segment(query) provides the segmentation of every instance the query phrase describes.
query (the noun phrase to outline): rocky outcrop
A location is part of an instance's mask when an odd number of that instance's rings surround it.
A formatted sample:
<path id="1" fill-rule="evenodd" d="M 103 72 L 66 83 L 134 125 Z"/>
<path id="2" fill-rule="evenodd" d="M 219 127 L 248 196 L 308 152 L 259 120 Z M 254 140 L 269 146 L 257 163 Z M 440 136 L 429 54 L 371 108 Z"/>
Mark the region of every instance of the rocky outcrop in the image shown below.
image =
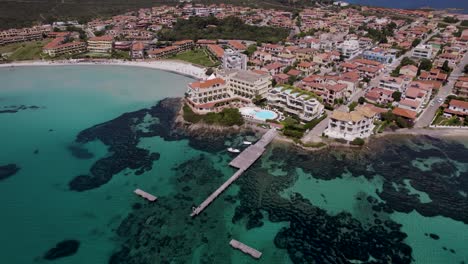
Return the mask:
<path id="1" fill-rule="evenodd" d="M 8 178 L 16 174 L 20 169 L 16 164 L 7 164 L 9 165 L 0 166 L 0 180 L 3 180 Z"/>

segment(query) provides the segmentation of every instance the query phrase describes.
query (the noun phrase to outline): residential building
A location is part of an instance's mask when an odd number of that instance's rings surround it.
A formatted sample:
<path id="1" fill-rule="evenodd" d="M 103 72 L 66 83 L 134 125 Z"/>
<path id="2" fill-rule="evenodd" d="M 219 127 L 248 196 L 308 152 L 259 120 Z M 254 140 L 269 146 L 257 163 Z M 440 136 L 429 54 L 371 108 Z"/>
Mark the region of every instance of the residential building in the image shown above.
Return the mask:
<path id="1" fill-rule="evenodd" d="M 447 116 L 455 116 L 464 117 L 468 116 L 468 102 L 454 99 L 452 99 L 451 101 L 450 99 L 449 105 L 444 111 L 444 115 Z"/>
<path id="2" fill-rule="evenodd" d="M 247 62 L 248 58 L 246 55 L 234 50 L 228 49 L 224 51 L 224 52 L 222 60 L 223 65 L 223 69 L 232 69 L 247 70 Z"/>
<path id="3" fill-rule="evenodd" d="M 98 37 L 93 37 L 89 39 L 88 40 L 88 51 L 90 52 L 103 53 L 108 53 L 112 52 L 113 46 L 113 37 L 111 36 L 102 36 Z"/>
<path id="4" fill-rule="evenodd" d="M 372 50 L 367 50 L 363 52 L 363 58 L 366 59 L 375 61 L 386 64 L 391 63 L 396 60 L 396 56 L 387 51 L 382 49 L 377 48 Z"/>
<path id="5" fill-rule="evenodd" d="M 275 87 L 268 92 L 267 100 L 269 105 L 271 106 L 280 108 L 282 111 L 298 116 L 302 120 L 306 122 L 310 121 L 321 116 L 324 111 L 324 107 L 316 97 L 308 95 L 295 90 L 291 88 Z"/>
<path id="6" fill-rule="evenodd" d="M 410 87 L 405 92 L 402 99 L 400 100 L 399 105 L 400 108 L 411 110 L 417 112 L 415 113 L 420 113 L 425 105 L 428 103 L 431 95 L 431 90 L 427 91 L 428 90 L 419 89 L 421 88 Z"/>
<path id="7" fill-rule="evenodd" d="M 380 104 L 385 105 L 389 103 L 393 102 L 392 94 L 395 92 L 392 90 L 387 89 L 383 88 L 373 88 L 365 94 L 365 98 L 370 102 L 376 104 Z"/>
<path id="8" fill-rule="evenodd" d="M 228 46 L 233 50 L 239 51 L 241 52 L 246 50 L 247 48 L 246 46 L 239 41 L 235 40 L 229 40 L 228 42 Z"/>
<path id="9" fill-rule="evenodd" d="M 219 59 L 222 60 L 225 51 L 224 50 L 221 46 L 213 44 L 208 44 L 207 47 L 209 52 L 211 53 Z"/>
<path id="10" fill-rule="evenodd" d="M 412 65 L 407 65 L 402 67 L 401 66 L 399 73 L 402 75 L 408 76 L 412 78 L 416 77 L 417 76 L 418 68 L 416 66 Z"/>
<path id="11" fill-rule="evenodd" d="M 412 56 L 412 57 L 420 59 L 431 59 L 433 56 L 433 47 L 430 45 L 422 45 L 422 44 L 417 46 L 413 49 Z"/>
<path id="12" fill-rule="evenodd" d="M 379 82 L 379 86 L 380 88 L 391 89 L 389 90 L 404 92 L 404 91 L 406 88 L 407 83 L 403 78 L 387 76 L 383 76 L 380 80 Z"/>
<path id="13" fill-rule="evenodd" d="M 360 53 L 361 49 L 360 51 L 359 42 L 356 40 L 347 40 L 338 46 L 338 49 L 343 57 L 346 59 L 351 59 L 353 58 Z"/>
<path id="14" fill-rule="evenodd" d="M 328 127 L 324 132 L 328 137 L 335 138 L 339 138 L 351 141 L 357 138 L 365 138 L 369 137 L 372 133 L 375 126 L 374 124 L 374 120 L 377 114 L 369 108 L 360 108 L 351 112 L 347 112 L 336 110 L 330 115 Z"/>
<path id="15" fill-rule="evenodd" d="M 143 59 L 144 57 L 145 44 L 143 42 L 137 41 L 138 42 L 134 42 L 131 47 L 131 54 L 132 58 L 137 59 Z"/>
<path id="16" fill-rule="evenodd" d="M 43 52 L 51 57 L 53 57 L 65 55 L 72 55 L 86 52 L 86 43 L 84 42 L 72 41 L 74 42 L 66 42 L 66 39 L 62 37 L 58 37 L 60 38 L 56 38 L 47 44 L 43 47 Z"/>
<path id="17" fill-rule="evenodd" d="M 460 77 L 456 82 L 454 86 L 454 92 L 457 96 L 465 98 L 468 98 L 468 77 Z"/>

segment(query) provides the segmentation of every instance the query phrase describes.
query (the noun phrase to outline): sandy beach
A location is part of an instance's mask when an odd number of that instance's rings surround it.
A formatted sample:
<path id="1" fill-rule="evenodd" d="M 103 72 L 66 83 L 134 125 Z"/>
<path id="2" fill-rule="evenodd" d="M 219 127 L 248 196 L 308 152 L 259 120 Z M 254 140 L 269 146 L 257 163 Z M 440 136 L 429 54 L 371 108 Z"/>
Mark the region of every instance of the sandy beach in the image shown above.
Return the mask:
<path id="1" fill-rule="evenodd" d="M 197 79 L 205 79 L 206 77 L 205 73 L 207 69 L 186 62 L 173 60 L 142 61 L 133 61 L 111 60 L 98 60 L 94 61 L 72 60 L 64 60 L 62 61 L 30 61 L 16 62 L 4 64 L 0 64 L 0 67 L 11 67 L 34 66 L 61 66 L 84 65 L 100 65 L 123 66 L 141 67 L 154 69 L 166 71 L 191 77 Z"/>

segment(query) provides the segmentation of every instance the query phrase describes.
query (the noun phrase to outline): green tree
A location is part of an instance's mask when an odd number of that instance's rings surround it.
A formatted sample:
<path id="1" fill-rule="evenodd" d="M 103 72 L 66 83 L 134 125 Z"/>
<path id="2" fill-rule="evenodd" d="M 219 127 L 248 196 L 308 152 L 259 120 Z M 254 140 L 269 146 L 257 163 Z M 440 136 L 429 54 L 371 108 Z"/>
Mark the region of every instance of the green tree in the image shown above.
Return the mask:
<path id="1" fill-rule="evenodd" d="M 362 97 L 359 97 L 358 102 L 359 104 L 363 104 L 367 101 L 366 100 L 365 98 L 361 96 Z"/>
<path id="2" fill-rule="evenodd" d="M 244 55 L 245 54 L 250 57 L 257 49 L 257 45 L 253 44 L 250 45 L 246 48 L 248 49 L 244 51 Z"/>
<path id="3" fill-rule="evenodd" d="M 355 110 L 356 106 L 357 108 L 358 103 L 354 101 L 354 102 L 351 103 L 348 107 L 350 112 Z"/>
<path id="4" fill-rule="evenodd" d="M 417 46 L 421 43 L 421 39 L 415 39 L 414 41 L 413 39 L 412 46 L 412 47 L 416 47 Z"/>
<path id="5" fill-rule="evenodd" d="M 401 98 L 402 93 L 398 91 L 394 91 L 396 92 L 393 92 L 392 97 L 394 100 L 394 101 L 398 102 L 402 99 Z"/>
<path id="6" fill-rule="evenodd" d="M 432 64 L 431 60 L 427 59 L 421 59 L 419 66 L 419 69 L 422 70 L 429 71 L 431 70 L 433 65 Z"/>
<path id="7" fill-rule="evenodd" d="M 354 145 L 361 146 L 365 144 L 365 140 L 361 138 L 355 138 L 354 140 L 349 143 L 352 145 Z"/>
<path id="8" fill-rule="evenodd" d="M 452 69 L 449 67 L 449 63 L 448 60 L 445 60 L 442 67 L 441 68 L 444 72 L 448 73 L 451 72 Z"/>
<path id="9" fill-rule="evenodd" d="M 468 74 L 468 65 L 467 63 L 464 67 L 464 73 L 467 74 Z"/>

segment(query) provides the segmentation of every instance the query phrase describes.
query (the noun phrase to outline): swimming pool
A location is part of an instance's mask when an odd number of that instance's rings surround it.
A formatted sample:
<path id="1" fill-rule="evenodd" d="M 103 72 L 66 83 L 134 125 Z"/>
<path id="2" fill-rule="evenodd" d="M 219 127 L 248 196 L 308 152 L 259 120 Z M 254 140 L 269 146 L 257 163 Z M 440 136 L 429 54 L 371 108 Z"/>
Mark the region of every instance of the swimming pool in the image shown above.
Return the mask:
<path id="1" fill-rule="evenodd" d="M 240 109 L 241 114 L 245 116 L 254 118 L 255 119 L 263 121 L 276 119 L 278 116 L 278 114 L 272 111 L 268 110 L 261 109 L 256 107 L 245 107 Z"/>

